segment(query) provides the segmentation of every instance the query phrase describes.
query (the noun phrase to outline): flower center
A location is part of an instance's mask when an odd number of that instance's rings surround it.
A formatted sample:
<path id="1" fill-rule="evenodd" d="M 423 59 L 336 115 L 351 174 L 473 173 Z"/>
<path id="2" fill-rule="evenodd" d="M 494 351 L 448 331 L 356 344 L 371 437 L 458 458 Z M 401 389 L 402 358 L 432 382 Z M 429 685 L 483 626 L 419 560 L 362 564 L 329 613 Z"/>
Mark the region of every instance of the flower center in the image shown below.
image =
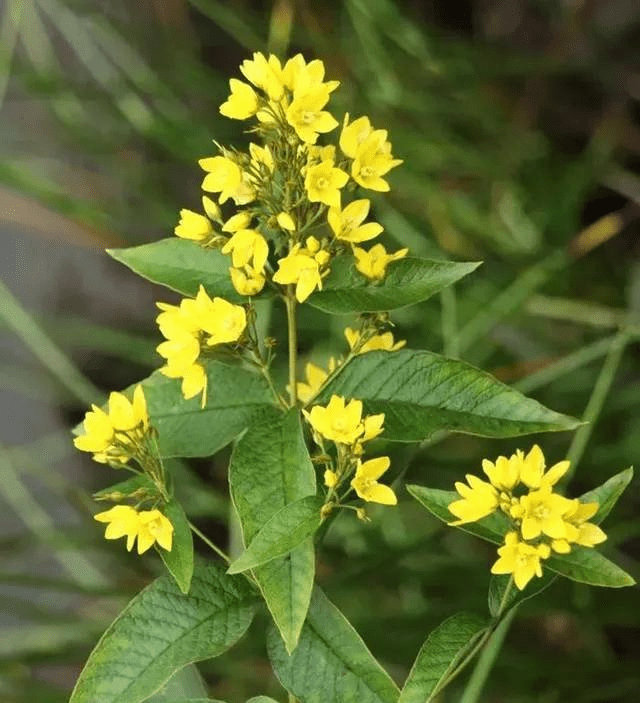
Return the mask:
<path id="1" fill-rule="evenodd" d="M 315 120 L 315 113 L 311 111 L 304 111 L 301 115 L 301 122 L 307 125 L 312 124 Z"/>
<path id="2" fill-rule="evenodd" d="M 316 179 L 316 187 L 320 190 L 326 189 L 328 186 L 328 179 L 325 177 L 320 177 Z"/>

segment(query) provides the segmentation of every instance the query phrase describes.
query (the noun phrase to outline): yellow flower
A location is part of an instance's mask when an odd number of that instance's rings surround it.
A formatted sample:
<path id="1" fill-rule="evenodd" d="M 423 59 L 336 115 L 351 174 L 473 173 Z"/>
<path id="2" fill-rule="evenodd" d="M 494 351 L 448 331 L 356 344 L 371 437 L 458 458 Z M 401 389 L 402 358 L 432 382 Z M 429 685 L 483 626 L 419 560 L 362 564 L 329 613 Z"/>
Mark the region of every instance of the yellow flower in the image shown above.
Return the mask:
<path id="1" fill-rule="evenodd" d="M 354 489 L 359 497 L 368 502 L 374 502 L 386 505 L 397 505 L 397 498 L 392 489 L 388 486 L 380 484 L 377 481 L 390 466 L 390 459 L 386 455 L 365 461 L 364 463 L 358 460 L 355 477 L 351 480 L 351 485 Z"/>
<path id="2" fill-rule="evenodd" d="M 174 529 L 172 524 L 158 509 L 138 512 L 132 506 L 119 505 L 95 515 L 94 519 L 100 522 L 108 523 L 105 532 L 105 539 L 117 539 L 124 536 L 128 537 L 126 547 L 129 552 L 132 548 L 137 537 L 138 543 L 137 550 L 139 555 L 144 553 L 156 542 L 167 551 L 171 551 L 172 545 L 172 537 Z"/>
<path id="3" fill-rule="evenodd" d="M 306 92 L 296 92 L 293 99 L 286 112 L 286 120 L 294 129 L 301 140 L 309 144 L 315 144 L 319 133 L 326 133 L 336 128 L 339 124 L 330 113 L 322 109 L 329 100 L 330 91 L 325 84 L 311 86 Z"/>
<path id="4" fill-rule="evenodd" d="M 269 172 L 273 172 L 275 164 L 270 150 L 268 146 L 261 147 L 253 143 L 250 143 L 249 150 L 253 164 L 258 169 L 259 173 L 265 169 Z"/>
<path id="5" fill-rule="evenodd" d="M 326 407 L 314 406 L 310 412 L 304 411 L 305 416 L 312 426 L 314 430 L 327 439 L 344 444 L 352 444 L 364 433 L 364 427 L 362 421 L 362 402 L 354 399 L 345 404 L 345 398 L 333 394 Z"/>
<path id="6" fill-rule="evenodd" d="M 124 432 L 131 431 L 138 428 L 145 430 L 149 427 L 149 420 L 146 402 L 142 386 L 138 384 L 134 390 L 132 401 L 129 401 L 127 397 L 121 393 L 116 392 L 112 392 L 109 397 L 108 405 L 109 411 L 109 420 L 115 430 Z"/>
<path id="7" fill-rule="evenodd" d="M 338 477 L 336 473 L 330 469 L 326 469 L 323 476 L 324 480 L 324 484 L 329 488 L 333 488 L 337 485 L 338 481 Z"/>
<path id="8" fill-rule="evenodd" d="M 171 551 L 172 547 L 172 541 L 174 528 L 170 520 L 157 509 L 147 511 L 141 511 L 138 515 L 139 521 L 137 549 L 139 554 L 144 553 L 155 543 L 167 551 Z"/>
<path id="9" fill-rule="evenodd" d="M 225 102 L 220 106 L 219 110 L 221 114 L 232 119 L 244 120 L 256 114 L 259 104 L 257 95 L 251 86 L 239 80 L 231 78 L 230 81 L 231 94 Z"/>
<path id="10" fill-rule="evenodd" d="M 519 590 L 523 590 L 531 579 L 535 576 L 542 577 L 541 559 L 547 558 L 550 554 L 550 549 L 548 545 L 544 544 L 533 546 L 520 541 L 516 532 L 509 532 L 505 537 L 505 544 L 498 549 L 499 558 L 490 569 L 492 574 L 512 574 L 515 584 Z"/>
<path id="11" fill-rule="evenodd" d="M 332 357 L 329 361 L 329 366 L 328 371 L 326 371 L 312 362 L 308 362 L 305 367 L 306 382 L 298 382 L 296 386 L 298 398 L 305 404 L 317 394 L 330 373 L 334 371 L 337 365 L 336 360 Z"/>
<path id="12" fill-rule="evenodd" d="M 587 521 L 598 511 L 599 503 L 582 503 L 577 499 L 573 499 L 568 502 L 567 508 L 563 514 L 563 518 L 567 529 L 567 542 L 574 543 L 586 547 L 592 547 L 606 540 L 606 535 L 602 529 L 597 525 Z M 551 544 L 555 551 L 559 551 L 556 544 Z"/>
<path id="13" fill-rule="evenodd" d="M 113 440 L 115 432 L 112 424 L 107 413 L 97 406 L 92 404 L 92 409 L 86 413 L 83 424 L 84 434 L 74 438 L 73 442 L 76 448 L 82 451 L 93 452 L 95 460 L 101 463 L 106 463 L 107 459 L 105 453 L 110 446 Z"/>
<path id="14" fill-rule="evenodd" d="M 203 394 L 202 399 L 203 408 L 206 402 L 207 377 L 204 367 L 198 363 L 194 363 L 189 365 L 179 366 L 168 364 L 161 368 L 160 372 L 164 375 L 170 378 L 182 378 L 181 391 L 185 399 L 190 399 L 201 393 Z"/>
<path id="15" fill-rule="evenodd" d="M 109 397 L 107 412 L 95 405 L 86 413 L 83 424 L 84 434 L 73 439 L 77 449 L 94 453 L 93 459 L 100 463 L 106 463 L 110 460 L 125 464 L 136 453 L 135 442 L 142 439 L 149 428 L 149 419 L 145 397 L 141 385 L 136 385 L 131 402 L 123 393 L 112 392 Z"/>
<path id="16" fill-rule="evenodd" d="M 330 92 L 336 89 L 340 85 L 339 81 L 329 81 L 323 84 L 325 69 L 323 62 L 320 60 L 313 60 L 307 64 L 301 54 L 297 54 L 286 62 L 282 72 L 282 78 L 285 86 L 289 91 L 300 94 L 306 92 L 312 87 L 321 84 Z"/>
<path id="17" fill-rule="evenodd" d="M 408 249 L 402 249 L 392 254 L 388 254 L 382 244 L 376 244 L 368 251 L 358 247 L 353 247 L 353 252 L 356 259 L 356 267 L 359 272 L 367 278 L 374 281 L 381 280 L 385 275 L 387 265 L 391 262 L 403 258 L 408 253 Z"/>
<path id="18" fill-rule="evenodd" d="M 486 459 L 482 461 L 482 469 L 492 485 L 500 491 L 506 491 L 510 492 L 520 481 L 520 472 L 523 461 L 522 458 L 522 452 L 518 452 L 509 458 L 503 456 L 499 456 L 494 463 Z"/>
<path id="19" fill-rule="evenodd" d="M 174 231 L 178 237 L 190 240 L 197 241 L 206 240 L 214 231 L 210 221 L 207 217 L 187 209 L 180 210 L 180 220 Z"/>
<path id="20" fill-rule="evenodd" d="M 382 178 L 389 170 L 401 164 L 403 160 L 393 159 L 391 152 L 391 145 L 386 139 L 387 134 L 386 130 L 375 130 L 358 146 L 355 158 L 352 164 L 351 175 L 356 182 L 363 187 L 374 191 L 385 192 L 390 190 L 388 182 Z"/>
<path id="21" fill-rule="evenodd" d="M 168 377 L 177 377 L 173 374 L 180 369 L 186 369 L 195 363 L 200 354 L 200 345 L 197 336 L 186 332 L 172 336 L 165 341 L 159 344 L 156 350 L 160 356 L 166 359 L 168 367 L 170 367 L 175 371 Z M 160 371 L 164 374 L 164 366 Z M 176 375 L 181 376 L 181 372 Z"/>
<path id="22" fill-rule="evenodd" d="M 468 473 L 466 479 L 469 485 L 456 481 L 455 488 L 462 499 L 454 501 L 448 505 L 448 510 L 458 519 L 447 524 L 454 526 L 460 525 L 479 520 L 494 512 L 498 506 L 498 497 L 496 489 L 488 483 Z"/>
<path id="23" fill-rule="evenodd" d="M 367 416 L 363 419 L 364 432 L 359 441 L 365 442 L 375 438 L 383 432 L 383 425 L 385 417 L 384 413 Z"/>
<path id="24" fill-rule="evenodd" d="M 283 95 L 282 68 L 279 60 L 275 55 L 270 55 L 268 59 L 261 52 L 255 52 L 252 59 L 244 60 L 240 67 L 240 70 L 248 81 L 265 92 L 271 100 L 279 100 Z"/>
<path id="25" fill-rule="evenodd" d="M 235 289 L 240 295 L 251 296 L 258 294 L 264 287 L 266 280 L 263 273 L 249 266 L 245 266 L 241 269 L 233 268 L 229 269 L 232 282 Z"/>
<path id="26" fill-rule="evenodd" d="M 351 351 L 357 350 L 356 353 L 361 354 L 376 350 L 393 351 L 403 348 L 406 344 L 406 340 L 394 341 L 393 332 L 387 332 L 380 334 L 376 334 L 368 338 L 364 344 L 361 344 L 361 336 L 359 332 L 350 328 L 346 328 L 344 332 Z"/>
<path id="27" fill-rule="evenodd" d="M 356 157 L 358 148 L 369 136 L 374 131 L 367 116 L 363 116 L 350 123 L 350 118 L 349 113 L 345 113 L 339 144 L 341 149 L 345 155 L 353 159 Z"/>
<path id="28" fill-rule="evenodd" d="M 277 216 L 276 220 L 281 229 L 288 231 L 296 231 L 296 224 L 294 218 L 289 214 L 285 212 L 280 212 Z"/>
<path id="29" fill-rule="evenodd" d="M 222 232 L 236 233 L 238 230 L 247 229 L 252 219 L 251 213 L 246 211 L 241 211 L 234 215 L 225 222 L 222 228 Z"/>
<path id="30" fill-rule="evenodd" d="M 523 539 L 528 540 L 534 539 L 543 534 L 553 539 L 566 539 L 568 535 L 567 527 L 564 520 L 563 515 L 569 508 L 570 500 L 553 492 L 550 486 L 543 487 L 520 497 L 519 502 L 513 505 L 510 511 L 512 517 L 521 520 L 521 532 Z"/>
<path id="31" fill-rule="evenodd" d="M 239 190 L 242 184 L 242 171 L 239 165 L 234 161 L 228 157 L 219 155 L 214 157 L 205 158 L 198 161 L 203 170 L 208 172 L 203 181 L 202 186 L 203 190 L 216 193 L 220 192 L 219 202 L 223 203 Z"/>
<path id="32" fill-rule="evenodd" d="M 140 527 L 139 514 L 132 506 L 118 505 L 106 511 L 94 515 L 94 519 L 100 522 L 108 523 L 104 535 L 106 539 L 118 539 L 123 536 L 127 537 L 126 547 L 129 552 L 132 549 Z"/>
<path id="33" fill-rule="evenodd" d="M 333 161 L 324 161 L 316 165 L 308 166 L 305 178 L 305 188 L 310 202 L 319 202 L 334 207 L 340 207 L 340 189 L 345 186 L 348 180 L 348 174 L 338 168 L 334 167 Z"/>
<path id="34" fill-rule="evenodd" d="M 163 311 L 157 316 L 156 321 L 161 332 L 167 339 L 183 335 L 186 333 L 195 334 L 198 330 L 198 323 L 194 316 L 188 314 L 183 301 L 179 306 L 173 305 L 161 302 L 157 303 L 158 308 Z"/>
<path id="35" fill-rule="evenodd" d="M 545 486 L 552 486 L 556 484 L 568 470 L 571 462 L 565 461 L 558 462 L 545 473 L 545 459 L 543 453 L 538 445 L 534 445 L 528 454 L 525 457 L 522 452 L 517 453 L 520 459 L 520 481 L 530 488 L 535 489 Z"/>
<path id="36" fill-rule="evenodd" d="M 337 239 L 352 243 L 358 243 L 370 240 L 378 236 L 384 230 L 380 224 L 373 222 L 362 224 L 369 212 L 371 202 L 367 199 L 361 199 L 350 202 L 342 211 L 339 207 L 331 207 L 328 212 L 328 222 Z"/>
<path id="37" fill-rule="evenodd" d="M 304 302 L 316 288 L 322 289 L 322 280 L 318 261 L 314 257 L 300 252 L 300 245 L 295 245 L 287 256 L 279 260 L 278 264 L 279 268 L 273 276 L 273 281 L 280 284 L 296 284 L 295 294 L 298 302 Z"/>
<path id="38" fill-rule="evenodd" d="M 209 346 L 235 342 L 239 340 L 246 327 L 246 312 L 243 306 L 233 304 L 221 298 L 217 297 L 210 299 L 203 287 L 201 286 L 195 301 L 197 306 L 201 328 L 208 336 L 205 343 Z"/>
<path id="39" fill-rule="evenodd" d="M 253 268 L 262 271 L 267 260 L 269 251 L 267 241 L 260 233 L 255 230 L 249 229 L 241 229 L 236 231 L 222 249 L 222 254 L 227 254 L 231 253 L 232 257 L 233 266 L 239 268 L 252 263 Z"/>

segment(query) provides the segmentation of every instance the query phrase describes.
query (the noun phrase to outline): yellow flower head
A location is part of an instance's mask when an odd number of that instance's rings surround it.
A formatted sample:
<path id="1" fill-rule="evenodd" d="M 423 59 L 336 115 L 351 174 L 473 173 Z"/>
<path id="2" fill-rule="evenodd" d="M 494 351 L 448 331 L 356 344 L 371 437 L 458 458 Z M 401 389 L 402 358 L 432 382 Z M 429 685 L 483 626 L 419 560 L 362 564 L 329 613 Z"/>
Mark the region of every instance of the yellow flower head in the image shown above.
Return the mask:
<path id="1" fill-rule="evenodd" d="M 133 430 L 140 427 L 144 432 L 149 426 L 149 420 L 146 402 L 142 386 L 138 384 L 134 390 L 132 401 L 129 401 L 127 397 L 121 393 L 116 392 L 112 392 L 109 397 L 108 405 L 109 411 L 109 420 L 115 430 L 124 432 Z"/>
<path id="2" fill-rule="evenodd" d="M 298 382 L 296 386 L 298 398 L 305 404 L 318 393 L 328 376 L 329 372 L 310 362 L 305 365 L 306 382 Z M 330 360 L 335 363 L 333 359 Z"/>
<path id="3" fill-rule="evenodd" d="M 547 558 L 550 554 L 550 548 L 544 544 L 534 546 L 521 542 L 516 532 L 509 532 L 505 537 L 505 544 L 497 550 L 500 558 L 492 565 L 491 573 L 496 574 L 512 574 L 515 584 L 519 590 L 523 590 L 534 576 L 542 577 L 541 559 Z"/>
<path id="4" fill-rule="evenodd" d="M 390 466 L 390 460 L 388 456 L 383 456 L 368 460 L 364 462 L 358 460 L 355 477 L 351 480 L 351 485 L 354 489 L 359 497 L 368 502 L 374 502 L 386 505 L 397 505 L 397 498 L 392 489 L 388 486 L 380 484 L 377 481 Z"/>
<path id="5" fill-rule="evenodd" d="M 362 345 L 361 340 L 361 336 L 359 332 L 350 328 L 346 328 L 344 332 L 351 351 L 357 350 L 356 353 L 361 354 L 373 351 L 381 350 L 388 351 L 395 351 L 402 348 L 406 345 L 406 340 L 395 341 L 392 332 L 387 332 L 373 335 L 366 340 Z"/>
<path id="6" fill-rule="evenodd" d="M 202 241 L 207 239 L 213 232 L 213 228 L 208 218 L 202 215 L 187 209 L 180 210 L 180 220 L 174 231 L 177 236 L 181 238 L 196 241 Z"/>
<path id="7" fill-rule="evenodd" d="M 227 254 L 231 253 L 232 257 L 233 266 L 239 268 L 248 265 L 252 265 L 255 270 L 262 271 L 267 260 L 269 251 L 267 241 L 258 231 L 251 229 L 241 229 L 236 231 L 222 249 L 222 254 Z"/>
<path id="8" fill-rule="evenodd" d="M 363 420 L 364 433 L 360 439 L 360 442 L 366 442 L 382 434 L 384 427 L 383 427 L 385 416 L 384 412 L 380 414 L 366 416 Z"/>
<path id="9" fill-rule="evenodd" d="M 455 487 L 461 499 L 448 504 L 448 510 L 458 519 L 447 524 L 454 526 L 476 521 L 494 512 L 498 506 L 498 495 L 496 489 L 490 484 L 468 473 L 465 477 L 469 485 L 457 481 Z"/>
<path id="10" fill-rule="evenodd" d="M 237 342 L 246 328 L 246 312 L 243 306 L 233 304 L 221 298 L 217 297 L 210 299 L 203 287 L 201 286 L 195 301 L 198 317 L 201 329 L 208 335 L 206 342 L 208 346 Z"/>
<path id="11" fill-rule="evenodd" d="M 348 174 L 340 169 L 335 167 L 333 161 L 327 160 L 315 165 L 312 165 L 307 168 L 305 179 L 305 188 L 310 202 L 320 202 L 332 207 L 340 207 L 340 189 L 345 186 L 348 181 Z"/>
<path id="12" fill-rule="evenodd" d="M 286 62 L 282 72 L 282 77 L 285 87 L 290 91 L 297 94 L 303 94 L 309 91 L 311 88 L 322 84 L 328 92 L 331 92 L 339 86 L 339 81 L 330 81 L 323 83 L 325 71 L 324 63 L 320 60 L 316 59 L 306 64 L 305 60 L 301 54 L 297 54 Z"/>
<path id="13" fill-rule="evenodd" d="M 279 60 L 276 56 L 270 55 L 267 59 L 261 52 L 255 52 L 252 59 L 244 60 L 240 67 L 240 70 L 248 81 L 253 85 L 264 91 L 271 100 L 279 100 L 283 95 L 283 91 L 282 68 Z"/>
<path id="14" fill-rule="evenodd" d="M 167 365 L 172 371 L 168 376 L 173 377 L 182 376 L 182 370 L 192 366 L 196 361 L 200 354 L 200 344 L 197 337 L 193 334 L 187 332 L 175 335 L 158 345 L 157 350 L 159 355 L 166 359 Z M 164 373 L 166 369 L 162 368 L 160 372 Z"/>
<path id="15" fill-rule="evenodd" d="M 208 172 L 203 181 L 202 186 L 204 191 L 216 193 L 221 193 L 219 200 L 223 203 L 241 188 L 242 178 L 242 172 L 240 167 L 235 161 L 228 157 L 220 155 L 212 157 L 200 159 L 199 163 L 203 170 Z"/>
<path id="16" fill-rule="evenodd" d="M 403 160 L 393 159 L 391 152 L 391 144 L 386 140 L 387 134 L 386 130 L 375 130 L 358 146 L 355 158 L 352 165 L 351 174 L 354 180 L 363 187 L 374 191 L 385 192 L 390 190 L 388 182 L 382 178 L 391 169 L 401 164 Z"/>
<path id="17" fill-rule="evenodd" d="M 129 552 L 132 548 L 137 537 L 138 543 L 138 554 L 144 553 L 156 542 L 167 551 L 171 551 L 172 545 L 172 537 L 174 529 L 172 524 L 158 509 L 138 512 L 132 506 L 119 505 L 95 515 L 94 519 L 100 522 L 108 523 L 105 532 L 105 539 L 117 539 L 124 536 L 128 537 L 126 547 Z"/>
<path id="18" fill-rule="evenodd" d="M 287 256 L 278 261 L 278 269 L 273 276 L 273 281 L 280 284 L 296 284 L 295 296 L 298 302 L 304 302 L 316 288 L 322 289 L 322 280 L 320 272 L 320 266 L 316 258 L 305 253 L 301 250 L 300 245 L 295 245 Z"/>
<path id="19" fill-rule="evenodd" d="M 95 454 L 94 458 L 101 463 L 105 463 L 107 460 L 105 453 L 112 443 L 115 432 L 112 424 L 107 413 L 103 411 L 100 407 L 92 404 L 92 409 L 86 413 L 83 424 L 84 434 L 74 438 L 74 444 L 76 448 L 82 451 L 92 452 Z"/>
<path id="20" fill-rule="evenodd" d="M 371 202 L 367 199 L 361 199 L 350 202 L 342 211 L 339 206 L 330 208 L 327 215 L 329 224 L 337 239 L 351 243 L 359 243 L 370 240 L 378 236 L 384 230 L 380 224 L 373 222 L 362 224 L 369 212 Z"/>
<path id="21" fill-rule="evenodd" d="M 353 159 L 355 158 L 359 147 L 369 136 L 374 131 L 367 116 L 363 116 L 350 123 L 350 117 L 348 112 L 344 117 L 342 130 L 339 141 L 340 148 L 345 155 Z"/>
<path id="22" fill-rule="evenodd" d="M 344 397 L 333 395 L 326 407 L 314 406 L 310 412 L 304 411 L 306 417 L 316 432 L 325 438 L 341 444 L 353 444 L 364 433 L 364 426 L 362 422 L 362 402 L 354 399 L 346 403 Z"/>
<path id="23" fill-rule="evenodd" d="M 569 501 L 563 517 L 567 531 L 567 542 L 576 544 L 586 547 L 592 547 L 606 540 L 606 535 L 602 529 L 597 525 L 587 521 L 597 513 L 599 507 L 599 503 L 581 503 L 577 498 Z M 558 552 L 557 544 L 553 543 L 552 548 Z"/>
<path id="24" fill-rule="evenodd" d="M 185 399 L 190 399 L 201 393 L 203 394 L 202 401 L 203 408 L 206 402 L 207 377 L 204 367 L 198 363 L 194 363 L 184 366 L 173 366 L 168 364 L 160 368 L 160 372 L 164 375 L 170 378 L 182 378 L 181 391 Z"/>
<path id="25" fill-rule="evenodd" d="M 543 487 L 520 497 L 519 502 L 512 507 L 510 512 L 513 517 L 521 520 L 521 533 L 524 540 L 532 540 L 543 534 L 553 539 L 566 539 L 568 535 L 567 527 L 562 515 L 569 509 L 570 503 L 568 499 L 553 492 L 550 486 Z"/>
<path id="26" fill-rule="evenodd" d="M 256 114 L 259 106 L 258 97 L 252 87 L 241 81 L 233 78 L 230 81 L 231 94 L 225 102 L 219 108 L 221 114 L 232 119 L 244 120 Z"/>
<path id="27" fill-rule="evenodd" d="M 545 473 L 545 459 L 543 453 L 538 445 L 534 445 L 528 454 L 525 457 L 521 452 L 517 453 L 520 460 L 520 481 L 532 489 L 539 488 L 545 485 L 550 487 L 555 485 L 564 475 L 568 470 L 570 466 L 570 462 L 565 460 L 557 463 Z"/>
<path id="28" fill-rule="evenodd" d="M 259 270 L 247 265 L 241 269 L 233 268 L 229 269 L 232 282 L 235 289 L 240 295 L 247 296 L 254 296 L 261 292 L 264 287 L 266 280 L 264 274 Z"/>
<path id="29" fill-rule="evenodd" d="M 368 251 L 358 247 L 353 247 L 353 252 L 356 259 L 356 269 L 368 279 L 376 281 L 381 280 L 385 275 L 387 266 L 391 262 L 405 257 L 408 252 L 407 248 L 398 251 L 392 254 L 388 254 L 382 244 L 376 244 Z"/>
<path id="30" fill-rule="evenodd" d="M 310 144 L 315 144 L 319 133 L 326 133 L 336 128 L 339 124 L 332 115 L 323 109 L 329 99 L 330 92 L 325 84 L 313 85 L 305 92 L 296 92 L 293 99 L 286 112 L 286 120 L 294 129 L 299 138 L 304 142 Z"/>

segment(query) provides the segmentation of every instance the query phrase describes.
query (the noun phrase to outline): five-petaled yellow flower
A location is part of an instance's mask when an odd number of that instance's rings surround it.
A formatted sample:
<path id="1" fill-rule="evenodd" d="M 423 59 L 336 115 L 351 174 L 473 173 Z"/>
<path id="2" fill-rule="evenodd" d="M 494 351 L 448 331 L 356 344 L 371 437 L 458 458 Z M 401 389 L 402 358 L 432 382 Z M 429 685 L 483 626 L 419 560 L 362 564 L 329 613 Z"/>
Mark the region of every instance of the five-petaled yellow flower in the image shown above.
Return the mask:
<path id="1" fill-rule="evenodd" d="M 362 422 L 362 412 L 363 408 L 362 401 L 353 399 L 346 403 L 344 398 L 334 394 L 326 407 L 314 406 L 310 412 L 304 411 L 305 415 L 315 431 L 325 438 L 341 444 L 353 444 L 364 432 L 364 426 Z"/>
<path id="2" fill-rule="evenodd" d="M 406 340 L 400 340 L 396 342 L 392 332 L 386 332 L 373 335 L 367 338 L 366 342 L 362 343 L 360 332 L 347 327 L 344 331 L 350 350 L 360 354 L 378 350 L 393 351 L 403 348 L 406 344 Z"/>
<path id="3" fill-rule="evenodd" d="M 353 247 L 353 252 L 356 259 L 356 268 L 362 275 L 371 280 L 378 281 L 385 277 L 387 265 L 391 262 L 405 257 L 408 252 L 407 248 L 402 249 L 392 254 L 387 253 L 385 247 L 381 244 L 375 244 L 369 251 L 359 247 Z"/>
<path id="4" fill-rule="evenodd" d="M 364 461 L 358 460 L 355 477 L 351 480 L 351 485 L 354 489 L 359 497 L 366 501 L 379 503 L 385 505 L 397 505 L 397 498 L 392 489 L 388 486 L 381 484 L 377 481 L 390 466 L 390 460 L 388 456 L 383 456 Z"/>
<path id="5" fill-rule="evenodd" d="M 516 532 L 509 532 L 505 537 L 505 544 L 498 549 L 499 558 L 493 565 L 490 571 L 494 574 L 512 574 L 516 587 L 522 591 L 534 576 L 542 577 L 541 559 L 547 558 L 550 554 L 550 549 L 546 544 L 532 545 L 522 542 Z"/>
<path id="6" fill-rule="evenodd" d="M 280 284 L 296 284 L 295 294 L 298 302 L 304 302 L 314 290 L 322 288 L 321 265 L 318 260 L 318 254 L 314 254 L 306 249 L 302 249 L 299 243 L 292 248 L 289 254 L 278 262 L 279 267 L 273 276 L 273 281 Z"/>
<path id="7" fill-rule="evenodd" d="M 167 551 L 172 551 L 173 532 L 174 528 L 170 520 L 157 509 L 138 511 L 133 507 L 125 505 L 117 505 L 106 511 L 95 514 L 94 519 L 100 522 L 108 523 L 105 532 L 105 539 L 118 539 L 126 536 L 127 540 L 126 545 L 127 550 L 131 551 L 136 540 L 138 554 L 143 554 L 155 543 Z"/>

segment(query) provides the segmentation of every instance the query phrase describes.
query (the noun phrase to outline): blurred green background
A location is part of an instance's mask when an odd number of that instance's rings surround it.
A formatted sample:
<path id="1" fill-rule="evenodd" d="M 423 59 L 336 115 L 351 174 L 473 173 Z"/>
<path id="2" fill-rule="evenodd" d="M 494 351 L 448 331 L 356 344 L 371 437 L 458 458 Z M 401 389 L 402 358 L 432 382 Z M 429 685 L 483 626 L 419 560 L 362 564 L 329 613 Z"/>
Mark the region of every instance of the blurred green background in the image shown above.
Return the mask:
<path id="1" fill-rule="evenodd" d="M 0 702 L 64 703 L 94 642 L 125 603 L 162 569 L 155 557 L 139 559 L 101 537 L 90 492 L 114 483 L 120 476 L 74 451 L 69 432 L 90 403 L 147 375 L 159 365 L 154 300 L 174 300 L 111 260 L 102 250 L 171 236 L 180 207 L 199 208 L 201 175 L 196 159 L 213 153 L 212 140 L 243 145 L 242 125 L 217 114 L 240 62 L 255 50 L 323 58 L 329 76 L 343 81 L 331 103 L 335 116 L 369 114 L 375 127 L 385 127 L 403 166 L 392 173 L 390 195 L 374 198 L 375 218 L 385 225 L 387 243 L 433 258 L 483 259 L 483 267 L 440 297 L 393 315 L 398 338 L 479 365 L 556 410 L 589 420 L 575 435 L 567 433 L 500 442 L 465 436 L 437 437 L 420 447 L 391 446 L 395 477 L 444 489 L 480 467 L 480 461 L 539 442 L 551 462 L 569 456 L 577 468 L 568 492 L 575 496 L 636 462 L 640 455 L 640 246 L 638 222 L 640 191 L 640 6 L 636 0 L 437 0 L 398 2 L 391 0 L 236 0 L 5 0 L 0 10 L 0 490 Z M 319 580 L 397 681 L 402 681 L 431 627 L 462 608 L 484 612 L 493 548 L 432 520 L 402 492 L 400 508 L 374 510 L 367 526 L 345 515 L 332 526 L 319 559 Z M 560 581 L 519 610 L 479 700 L 485 703 L 636 703 L 640 695 L 640 604 L 637 588 L 610 592 Z M 200 667 L 212 696 L 235 703 L 260 693 L 287 697 L 270 672 L 263 641 L 264 614 L 236 649 Z M 189 516 L 218 543 L 237 550 L 238 532 L 230 528 L 224 454 L 211 460 L 171 464 Z M 604 553 L 640 578 L 640 501 L 635 480 L 608 520 Z M 341 330 L 353 320 L 329 317 L 307 308 L 301 318 L 300 357 L 320 361 L 346 350 Z M 262 309 L 273 336 L 282 338 L 282 309 Z M 459 702 L 464 679 L 441 697 Z"/>

